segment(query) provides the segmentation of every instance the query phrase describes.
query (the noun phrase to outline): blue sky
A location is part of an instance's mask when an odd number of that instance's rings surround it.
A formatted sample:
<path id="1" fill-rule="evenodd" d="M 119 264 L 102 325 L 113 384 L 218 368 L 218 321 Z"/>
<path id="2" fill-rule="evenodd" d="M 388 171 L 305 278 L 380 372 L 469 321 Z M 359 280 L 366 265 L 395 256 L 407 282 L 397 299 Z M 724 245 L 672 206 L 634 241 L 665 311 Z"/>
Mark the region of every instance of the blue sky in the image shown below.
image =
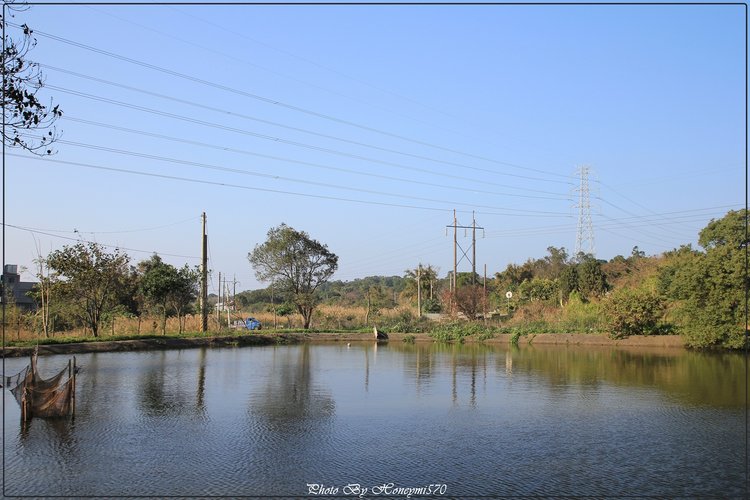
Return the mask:
<path id="1" fill-rule="evenodd" d="M 456 208 L 460 225 L 471 225 L 472 209 L 484 230 L 477 242 L 477 268 L 492 274 L 510 263 L 543 256 L 551 244 L 573 252 L 576 242 L 578 166 L 589 165 L 596 256 L 608 260 L 637 246 L 651 256 L 692 241 L 709 220 L 744 205 L 745 93 L 744 9 L 740 6 L 35 6 L 15 18 L 35 29 L 38 43 L 32 54 L 46 74 L 45 98 L 53 97 L 66 114 L 57 124 L 62 136 L 50 163 L 10 149 L 6 167 L 6 223 L 35 231 L 6 228 L 6 262 L 31 267 L 37 243 L 44 254 L 80 238 L 125 248 L 135 264 L 155 250 L 174 265 L 198 264 L 201 212 L 207 212 L 213 291 L 218 273 L 236 275 L 240 289 L 258 288 L 246 256 L 271 227 L 284 222 L 327 244 L 340 258 L 336 279 L 349 280 L 370 275 L 397 275 L 421 262 L 439 267 L 442 276 L 452 268 L 452 233 L 445 235 Z M 459 242 L 468 250 L 471 234 L 459 233 Z M 146 175 L 85 167 L 78 164 L 139 172 Z M 471 270 L 465 260 L 458 270 Z"/>

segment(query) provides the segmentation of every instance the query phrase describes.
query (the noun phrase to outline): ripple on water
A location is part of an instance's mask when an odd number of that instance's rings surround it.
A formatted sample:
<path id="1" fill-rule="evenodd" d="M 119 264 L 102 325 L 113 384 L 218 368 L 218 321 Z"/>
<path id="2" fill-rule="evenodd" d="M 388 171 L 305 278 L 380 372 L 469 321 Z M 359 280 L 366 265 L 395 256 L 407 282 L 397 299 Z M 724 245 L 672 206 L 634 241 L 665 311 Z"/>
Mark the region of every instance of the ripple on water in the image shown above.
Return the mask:
<path id="1" fill-rule="evenodd" d="M 418 353 L 405 349 L 342 349 L 338 346 L 294 346 L 289 348 L 192 351 L 79 357 L 85 368 L 80 377 L 79 410 L 74 422 L 33 420 L 27 429 L 20 428 L 18 406 L 6 390 L 7 493 L 33 495 L 107 496 L 122 495 L 306 495 L 308 482 L 340 486 L 355 482 L 367 487 L 390 483 L 407 488 L 445 482 L 449 495 L 604 495 L 696 496 L 740 493 L 742 450 L 736 438 L 743 431 L 742 409 L 689 404 L 665 394 L 664 386 L 586 372 L 579 382 L 567 375 L 589 365 L 576 366 L 575 351 L 565 350 L 559 364 L 554 350 L 518 355 L 508 371 L 506 351 L 485 353 L 455 348 Z M 726 361 L 704 370 L 725 370 Z M 680 385 L 682 391 L 690 389 L 689 379 Z"/>

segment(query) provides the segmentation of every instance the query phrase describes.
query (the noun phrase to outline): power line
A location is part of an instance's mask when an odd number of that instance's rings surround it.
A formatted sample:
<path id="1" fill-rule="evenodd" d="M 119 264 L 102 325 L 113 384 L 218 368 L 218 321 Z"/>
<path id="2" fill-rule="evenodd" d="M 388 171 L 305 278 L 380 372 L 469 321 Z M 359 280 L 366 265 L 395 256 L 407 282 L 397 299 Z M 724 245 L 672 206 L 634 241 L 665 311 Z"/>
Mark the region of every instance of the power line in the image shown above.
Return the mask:
<path id="1" fill-rule="evenodd" d="M 256 67 L 262 70 L 305 85 L 328 92 L 332 94 L 382 110 L 402 118 L 406 118 L 435 127 L 434 123 L 398 113 L 386 107 L 374 104 L 316 84 L 285 74 L 238 57 L 194 42 L 140 23 L 97 9 L 90 8 L 101 13 L 127 23 L 135 25 L 141 28 L 201 49 L 221 55 L 248 65 Z M 355 80 L 379 91 L 388 93 L 451 117 L 457 118 L 440 110 L 436 110 L 409 98 L 377 87 L 368 83 L 301 57 L 282 50 L 246 36 L 240 35 L 217 24 L 176 9 L 172 9 L 184 15 L 224 30 L 286 54 L 342 76 Z M 464 135 L 452 130 L 441 127 L 437 127 L 458 135 Z"/>
<path id="2" fill-rule="evenodd" d="M 99 127 L 134 134 L 207 148 L 226 152 L 246 155 L 309 166 L 317 168 L 388 180 L 461 191 L 494 195 L 535 199 L 566 200 L 568 198 L 530 195 L 523 195 L 515 193 L 507 193 L 455 186 L 421 181 L 400 177 L 358 171 L 341 167 L 337 167 L 311 162 L 258 153 L 251 151 L 212 144 L 129 128 L 64 115 L 62 119 Z M 506 186 L 515 189 L 523 189 L 510 186 Z"/>
<path id="3" fill-rule="evenodd" d="M 45 228 L 36 228 L 25 226 L 28 229 L 38 231 L 45 231 L 55 233 L 67 233 L 90 234 L 118 234 L 129 233 L 142 232 L 166 228 L 175 226 L 196 220 L 196 216 L 191 218 L 163 225 L 138 229 L 114 231 L 85 231 L 76 229 L 72 230 L 47 229 Z"/>
<path id="4" fill-rule="evenodd" d="M 510 186 L 493 182 L 485 179 L 475 179 L 449 174 L 437 172 L 422 168 L 410 166 L 388 161 L 370 158 L 354 154 L 308 144 L 259 133 L 193 118 L 120 101 L 51 85 L 45 85 L 51 89 L 93 100 L 153 114 L 212 128 L 233 132 L 239 134 L 290 145 L 302 148 L 335 155 L 360 160 L 433 175 L 487 185 L 495 185 L 501 187 L 508 187 L 524 191 L 548 193 L 560 195 L 552 192 Z"/>
<path id="5" fill-rule="evenodd" d="M 717 210 L 738 209 L 740 205 L 723 205 L 718 206 L 657 213 L 650 215 L 616 218 L 610 218 L 611 224 L 601 224 L 602 227 L 621 226 L 617 223 L 633 220 L 646 223 L 641 225 L 636 225 L 633 227 L 649 226 L 656 222 L 676 221 L 678 222 L 689 217 L 690 219 L 682 221 L 687 223 L 699 221 L 705 221 L 707 217 Z M 487 232 L 488 237 L 493 237 L 518 234 L 529 231 L 536 232 L 544 232 L 557 229 L 561 229 L 566 231 L 576 226 L 567 225 L 565 226 L 553 225 L 555 226 L 541 226 L 519 230 L 496 230 Z M 680 216 L 670 217 L 660 217 L 672 214 L 685 214 Z M 691 212 L 710 212 L 705 214 L 699 214 L 687 215 Z M 661 218 L 658 219 L 650 219 L 657 216 Z"/>
<path id="6" fill-rule="evenodd" d="M 228 187 L 247 190 L 289 195 L 320 199 L 390 207 L 415 209 L 442 212 L 447 210 L 442 208 L 400 204 L 380 202 L 306 193 L 302 193 L 289 191 L 240 185 L 215 181 L 202 180 L 183 177 L 124 169 L 62 160 L 26 156 L 10 153 L 5 155 L 37 161 L 56 163 L 93 169 L 114 172 L 172 180 L 222 187 Z M 482 212 L 476 212 L 485 215 L 493 215 L 523 217 L 568 217 L 563 215 L 520 214 L 512 213 Z"/>
<path id="7" fill-rule="evenodd" d="M 454 119 L 459 117 L 438 109 L 424 104 L 414 99 L 375 85 L 367 81 L 342 72 L 312 60 L 286 50 L 278 48 L 260 40 L 250 37 L 245 34 L 230 29 L 223 25 L 209 21 L 203 17 L 199 17 L 182 10 L 170 6 L 170 9 L 190 18 L 194 19 L 255 43 L 279 52 L 340 76 L 350 79 L 368 87 L 420 106 L 426 109 L 437 112 Z M 437 125 L 435 123 L 405 115 L 400 114 L 390 109 L 347 96 L 344 97 L 362 102 L 370 106 L 384 110 L 397 116 L 408 118 L 427 125 L 442 129 L 454 134 L 469 137 L 460 132 Z"/>
<path id="8" fill-rule="evenodd" d="M 274 126 L 293 131 L 307 134 L 358 146 L 413 158 L 492 174 L 545 182 L 551 182 L 567 184 L 572 184 L 567 181 L 552 180 L 543 178 L 500 172 L 493 170 L 440 159 L 396 150 L 306 129 L 283 124 L 249 115 L 215 107 L 131 86 L 106 80 L 99 78 L 44 64 L 40 64 L 41 67 L 112 86 L 179 103 L 243 119 Z M 48 85 L 52 89 L 62 91 L 72 92 L 71 90 Z M 88 94 L 89 98 L 104 98 Z"/>
<path id="9" fill-rule="evenodd" d="M 397 194 L 361 188 L 352 187 L 281 176 L 209 164 L 131 151 L 65 140 L 57 138 L 56 143 L 70 145 L 83 148 L 160 161 L 191 166 L 204 169 L 213 170 L 277 180 L 330 188 L 405 199 L 441 203 L 455 204 L 472 207 L 478 207 L 496 210 L 514 210 L 508 208 L 461 202 Z M 526 214 L 556 214 L 556 212 L 545 211 L 523 210 Z M 25 137 L 36 138 L 36 136 L 23 134 Z"/>
<path id="10" fill-rule="evenodd" d="M 152 254 L 156 253 L 165 256 L 195 259 L 200 259 L 200 257 L 185 255 L 165 253 L 152 250 L 144 250 L 125 247 L 117 245 L 106 244 L 88 240 L 58 235 L 42 231 L 39 231 L 24 227 L 5 223 L 4 226 L 7 227 L 28 232 L 35 234 L 39 234 L 71 241 L 95 244 L 106 247 L 135 252 Z"/>
<path id="11" fill-rule="evenodd" d="M 34 34 L 40 36 L 112 58 L 116 59 L 169 75 L 242 96 L 309 115 L 398 139 L 448 152 L 478 159 L 501 165 L 528 171 L 532 171 L 556 177 L 570 179 L 570 176 L 500 161 L 482 156 L 464 152 L 418 140 L 409 138 L 396 134 L 360 124 L 286 103 L 281 101 L 261 96 L 245 91 L 185 74 L 142 61 L 91 46 L 41 31 L 35 29 Z M 22 28 L 22 26 L 11 22 L 6 22 L 7 25 L 17 28 Z"/>

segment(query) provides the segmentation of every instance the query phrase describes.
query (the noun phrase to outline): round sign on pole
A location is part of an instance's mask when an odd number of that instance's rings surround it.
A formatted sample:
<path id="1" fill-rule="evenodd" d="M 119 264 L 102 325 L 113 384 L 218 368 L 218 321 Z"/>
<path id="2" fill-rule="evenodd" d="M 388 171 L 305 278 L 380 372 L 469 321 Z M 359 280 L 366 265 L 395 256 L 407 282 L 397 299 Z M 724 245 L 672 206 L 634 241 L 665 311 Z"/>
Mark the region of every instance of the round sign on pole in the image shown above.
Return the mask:
<path id="1" fill-rule="evenodd" d="M 509 299 L 512 298 L 513 295 L 511 291 L 508 291 L 505 296 Z"/>

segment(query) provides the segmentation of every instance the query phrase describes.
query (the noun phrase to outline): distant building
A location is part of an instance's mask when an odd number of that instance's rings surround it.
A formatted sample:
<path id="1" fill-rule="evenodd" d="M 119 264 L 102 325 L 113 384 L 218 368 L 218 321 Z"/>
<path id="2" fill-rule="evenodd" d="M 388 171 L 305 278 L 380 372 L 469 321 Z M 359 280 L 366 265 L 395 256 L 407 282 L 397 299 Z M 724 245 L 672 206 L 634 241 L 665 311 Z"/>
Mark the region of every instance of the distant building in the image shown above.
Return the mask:
<path id="1" fill-rule="evenodd" d="M 18 266 L 13 264 L 6 264 L 4 267 L 1 281 L 2 287 L 2 293 L 0 293 L 0 303 L 5 302 L 6 297 L 10 298 L 9 302 L 13 302 L 16 306 L 25 311 L 34 311 L 37 307 L 36 302 L 28 295 L 38 283 L 32 282 L 22 282 L 18 270 Z"/>

